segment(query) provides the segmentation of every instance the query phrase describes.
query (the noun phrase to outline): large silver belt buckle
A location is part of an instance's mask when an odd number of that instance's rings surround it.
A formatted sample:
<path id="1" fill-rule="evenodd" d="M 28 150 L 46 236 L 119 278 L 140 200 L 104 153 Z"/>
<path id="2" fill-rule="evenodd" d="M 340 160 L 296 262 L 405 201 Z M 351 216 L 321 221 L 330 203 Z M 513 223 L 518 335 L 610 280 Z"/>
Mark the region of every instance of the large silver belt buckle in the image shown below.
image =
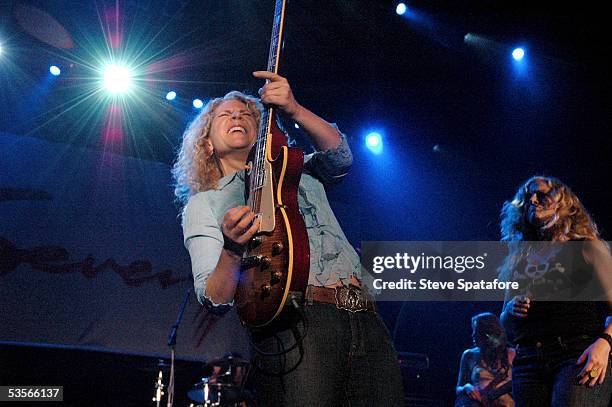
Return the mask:
<path id="1" fill-rule="evenodd" d="M 345 286 L 342 285 L 335 288 L 335 295 L 336 305 L 338 309 L 346 310 L 352 312 L 367 311 L 367 301 L 362 297 L 362 293 L 360 288 L 353 285 Z"/>

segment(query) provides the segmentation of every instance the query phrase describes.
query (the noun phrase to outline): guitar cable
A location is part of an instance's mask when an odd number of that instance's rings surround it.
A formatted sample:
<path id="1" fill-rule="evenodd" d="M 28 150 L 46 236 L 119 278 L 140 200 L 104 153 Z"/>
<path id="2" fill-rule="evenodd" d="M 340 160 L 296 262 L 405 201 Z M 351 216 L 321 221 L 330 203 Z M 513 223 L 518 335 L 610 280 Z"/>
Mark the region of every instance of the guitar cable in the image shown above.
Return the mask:
<path id="1" fill-rule="evenodd" d="M 303 350 L 302 343 L 308 332 L 308 319 L 302 308 L 297 302 L 295 297 L 291 297 L 291 304 L 300 317 L 295 324 L 289 328 L 292 331 L 295 342 L 289 347 L 286 350 L 282 340 L 277 333 L 274 334 L 270 337 L 276 340 L 276 344 L 280 351 L 276 352 L 269 352 L 265 351 L 255 344 L 251 333 L 249 330 L 249 342 L 253 349 L 257 354 L 253 359 L 253 363 L 256 368 L 270 375 L 277 376 L 281 376 L 292 370 L 285 371 L 286 358 L 286 354 L 298 347 L 300 348 L 300 361 L 303 356 Z M 277 371 L 273 371 L 269 370 L 257 363 L 257 356 L 269 358 L 272 357 L 283 357 L 280 369 Z M 303 332 L 300 336 L 298 325 L 300 319 L 303 323 Z"/>

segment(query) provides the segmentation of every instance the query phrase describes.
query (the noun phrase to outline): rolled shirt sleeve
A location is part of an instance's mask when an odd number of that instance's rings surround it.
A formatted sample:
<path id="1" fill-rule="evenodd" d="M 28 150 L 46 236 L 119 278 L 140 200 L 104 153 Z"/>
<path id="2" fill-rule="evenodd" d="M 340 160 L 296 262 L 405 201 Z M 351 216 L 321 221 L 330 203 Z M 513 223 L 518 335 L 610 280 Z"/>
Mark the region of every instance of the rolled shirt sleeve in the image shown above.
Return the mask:
<path id="1" fill-rule="evenodd" d="M 317 151 L 304 157 L 304 171 L 310 174 L 326 185 L 333 185 L 338 183 L 347 175 L 352 164 L 352 153 L 348 144 L 346 137 L 343 133 L 339 132 L 341 137 L 340 143 L 337 147 L 324 151 Z M 337 129 L 336 125 L 333 126 Z"/>
<path id="2" fill-rule="evenodd" d="M 182 220 L 185 246 L 190 254 L 195 291 L 199 302 L 215 313 L 225 313 L 235 302 L 220 304 L 215 303 L 207 296 L 205 291 L 207 279 L 215 269 L 223 247 L 223 236 L 218 223 L 208 202 L 208 194 L 205 192 L 194 195 L 189 201 L 184 210 Z"/>

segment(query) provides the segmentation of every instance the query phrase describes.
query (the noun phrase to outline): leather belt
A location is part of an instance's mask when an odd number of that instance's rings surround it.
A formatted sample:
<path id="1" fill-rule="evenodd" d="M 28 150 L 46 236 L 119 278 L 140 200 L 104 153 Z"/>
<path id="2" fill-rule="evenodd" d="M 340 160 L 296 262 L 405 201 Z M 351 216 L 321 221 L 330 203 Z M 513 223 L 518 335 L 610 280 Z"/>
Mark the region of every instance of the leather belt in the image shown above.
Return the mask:
<path id="1" fill-rule="evenodd" d="M 367 293 L 357 286 L 351 285 L 347 286 L 341 285 L 334 288 L 323 287 L 308 285 L 306 289 L 306 304 L 310 303 L 314 301 L 323 303 L 334 304 L 340 309 L 346 310 L 351 312 L 368 311 L 375 311 L 375 303 Z"/>

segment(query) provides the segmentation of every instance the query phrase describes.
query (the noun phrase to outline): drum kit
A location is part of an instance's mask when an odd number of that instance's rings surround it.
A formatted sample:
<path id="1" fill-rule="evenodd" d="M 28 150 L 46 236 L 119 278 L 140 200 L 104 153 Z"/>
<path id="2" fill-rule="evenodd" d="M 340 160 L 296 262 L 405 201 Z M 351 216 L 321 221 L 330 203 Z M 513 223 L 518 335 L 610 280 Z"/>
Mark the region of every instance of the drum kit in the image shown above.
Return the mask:
<path id="1" fill-rule="evenodd" d="M 229 356 L 211 361 L 204 368 L 203 376 L 199 382 L 193 385 L 192 389 L 187 394 L 189 398 L 203 406 L 242 407 L 247 406 L 250 401 L 251 397 L 250 393 L 244 388 L 244 383 L 248 374 L 249 364 L 247 360 L 238 357 Z"/>
<path id="2" fill-rule="evenodd" d="M 249 370 L 250 365 L 249 361 L 236 356 L 229 355 L 222 358 L 212 360 L 205 364 L 199 381 L 193 385 L 187 393 L 187 397 L 193 402 L 188 407 L 248 407 L 252 405 L 253 398 L 251 392 L 245 388 L 245 384 Z M 161 383 L 161 377 L 158 377 L 156 387 L 156 396 L 152 400 L 157 402 L 164 393 L 160 390 L 164 387 Z"/>

